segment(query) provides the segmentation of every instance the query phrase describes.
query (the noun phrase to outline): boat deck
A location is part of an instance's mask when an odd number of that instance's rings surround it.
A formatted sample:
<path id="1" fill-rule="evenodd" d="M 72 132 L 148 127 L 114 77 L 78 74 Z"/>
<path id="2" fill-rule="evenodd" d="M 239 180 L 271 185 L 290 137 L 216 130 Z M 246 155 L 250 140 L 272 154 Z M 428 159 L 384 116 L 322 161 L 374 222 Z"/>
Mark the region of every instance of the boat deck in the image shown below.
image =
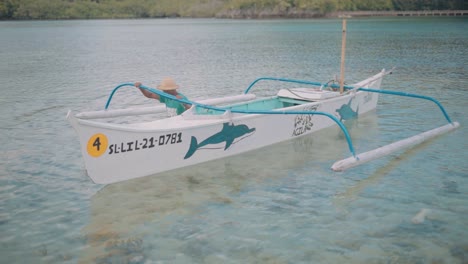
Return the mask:
<path id="1" fill-rule="evenodd" d="M 216 110 L 203 108 L 204 107 L 195 107 L 187 111 L 181 115 L 168 118 L 160 119 L 148 122 L 136 123 L 131 124 L 132 127 L 145 128 L 149 129 L 154 128 L 168 127 L 177 128 L 183 128 L 208 125 L 218 123 L 226 118 L 229 113 L 225 111 Z M 269 111 L 277 109 L 279 110 L 303 104 L 310 103 L 310 101 L 300 100 L 275 96 L 273 97 L 259 99 L 245 103 L 241 103 L 222 107 L 225 109 L 245 111 Z M 231 114 L 231 118 L 234 115 L 245 115 L 243 114 Z"/>
<path id="2" fill-rule="evenodd" d="M 222 107 L 225 109 L 241 111 L 268 111 L 290 107 L 307 103 L 310 103 L 310 101 L 300 100 L 275 96 L 273 97 L 258 99 L 253 101 L 226 106 Z M 195 111 L 194 115 L 222 115 L 226 112 L 217 110 L 209 109 L 197 106 L 194 111 Z"/>

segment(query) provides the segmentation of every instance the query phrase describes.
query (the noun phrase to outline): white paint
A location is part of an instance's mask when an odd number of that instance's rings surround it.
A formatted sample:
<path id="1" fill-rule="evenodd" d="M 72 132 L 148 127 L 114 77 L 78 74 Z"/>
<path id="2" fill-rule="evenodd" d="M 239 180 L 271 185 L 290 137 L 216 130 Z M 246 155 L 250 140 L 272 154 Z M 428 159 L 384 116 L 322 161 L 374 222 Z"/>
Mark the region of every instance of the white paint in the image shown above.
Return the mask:
<path id="1" fill-rule="evenodd" d="M 92 111 L 84 112 L 76 114 L 76 117 L 80 119 L 90 119 L 109 118 L 125 116 L 130 116 L 150 114 L 161 113 L 166 112 L 166 106 L 163 104 L 152 107 L 147 107 L 124 109 L 119 109 L 96 111 Z M 238 102 L 242 102 L 252 100 L 257 97 L 253 94 L 242 94 L 228 97 L 208 99 L 198 101 L 195 101 L 201 104 L 214 105 L 231 103 Z"/>
<path id="2" fill-rule="evenodd" d="M 396 151 L 416 145 L 435 137 L 453 130 L 459 127 L 459 122 L 455 122 L 438 128 L 424 132 L 420 134 L 392 143 L 373 150 L 362 153 L 356 156 L 358 158 L 350 157 L 336 162 L 332 165 L 331 169 L 335 171 L 342 171 L 382 157 L 392 153 Z"/>
<path id="3" fill-rule="evenodd" d="M 426 218 L 431 212 L 431 211 L 432 210 L 423 208 L 423 209 L 420 210 L 411 220 L 413 224 L 420 224 L 424 222 Z"/>
<path id="4" fill-rule="evenodd" d="M 283 97 L 302 100 L 315 101 L 333 98 L 334 97 L 340 96 L 340 94 L 341 93 L 332 91 L 307 88 L 297 88 L 293 89 L 281 89 L 277 94 L 278 96 Z"/>
<path id="5" fill-rule="evenodd" d="M 270 145 L 296 137 L 299 128 L 301 137 L 336 124 L 333 120 L 328 117 L 320 115 L 282 115 L 225 113 L 225 115 L 194 115 L 190 110 L 181 115 L 137 124 L 116 124 L 79 118 L 79 115 L 68 114 L 69 121 L 76 130 L 79 136 L 82 154 L 89 177 L 96 183 L 105 184 L 141 177 L 212 160 L 223 158 Z M 359 109 L 359 115 L 376 108 L 378 96 L 373 96 L 369 100 L 367 92 L 358 91 L 340 96 L 315 102 L 311 102 L 275 110 L 279 111 L 306 111 L 313 108 L 317 111 L 330 113 L 339 118 L 337 110 L 352 102 L 352 109 Z M 98 134 L 105 135 L 109 144 L 104 153 L 97 157 L 89 155 L 87 148 L 91 141 Z M 248 131 L 232 138 L 232 142 L 226 141 L 223 137 L 219 137 L 210 144 L 201 146 L 205 140 L 221 132 L 227 127 Z M 379 89 L 383 72 L 373 76 L 373 82 L 366 81 L 371 88 Z M 190 147 L 195 142 L 197 147 L 193 155 L 188 156 Z M 155 146 L 143 148 L 143 143 L 151 139 Z M 308 124 L 297 122 L 297 118 L 305 117 Z M 165 143 L 159 145 L 163 138 Z M 231 137 L 230 131 L 227 135 Z"/>

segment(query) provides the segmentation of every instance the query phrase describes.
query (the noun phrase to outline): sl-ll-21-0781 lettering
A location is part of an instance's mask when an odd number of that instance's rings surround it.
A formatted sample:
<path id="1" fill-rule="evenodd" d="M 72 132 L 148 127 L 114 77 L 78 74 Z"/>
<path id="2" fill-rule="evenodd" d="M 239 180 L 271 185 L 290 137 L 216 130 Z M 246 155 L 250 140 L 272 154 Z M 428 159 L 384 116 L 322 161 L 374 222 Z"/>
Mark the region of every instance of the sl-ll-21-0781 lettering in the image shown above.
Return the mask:
<path id="1" fill-rule="evenodd" d="M 179 133 L 175 133 L 163 135 L 156 137 L 145 138 L 128 142 L 123 142 L 115 144 L 110 144 L 108 155 L 122 153 L 140 150 L 142 149 L 153 148 L 157 146 L 161 146 L 164 145 L 182 143 L 182 134 L 180 131 Z"/>
<path id="2" fill-rule="evenodd" d="M 111 155 L 151 148 L 158 146 L 168 145 L 173 144 L 177 144 L 182 142 L 182 131 L 177 133 L 173 133 L 152 137 L 144 138 L 136 140 L 126 142 L 114 143 L 109 143 L 107 136 L 101 133 L 93 135 L 89 140 L 87 146 L 87 151 L 90 156 L 94 157 L 98 157 L 104 154 L 108 150 L 107 154 Z"/>

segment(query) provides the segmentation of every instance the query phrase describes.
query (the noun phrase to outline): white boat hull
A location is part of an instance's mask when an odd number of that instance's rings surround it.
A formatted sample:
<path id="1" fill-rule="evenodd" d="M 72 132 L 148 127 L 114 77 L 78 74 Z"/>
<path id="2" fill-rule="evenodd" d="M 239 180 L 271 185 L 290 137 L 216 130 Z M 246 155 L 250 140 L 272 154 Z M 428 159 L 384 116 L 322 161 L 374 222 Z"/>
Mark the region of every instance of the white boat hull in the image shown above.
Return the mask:
<path id="1" fill-rule="evenodd" d="M 217 159 L 223 158 L 270 145 L 300 136 L 304 136 L 336 124 L 328 116 L 307 114 L 289 115 L 250 114 L 227 113 L 222 115 L 196 115 L 193 107 L 181 115 L 145 123 L 133 124 L 113 124 L 81 119 L 74 114 L 69 112 L 68 119 L 78 133 L 83 157 L 88 175 L 97 184 L 107 184 L 137 178 Z M 353 118 L 376 108 L 379 94 L 359 91 L 323 100 L 275 110 L 278 111 L 317 111 L 330 113 L 341 120 Z M 363 87 L 380 88 L 381 76 Z"/>

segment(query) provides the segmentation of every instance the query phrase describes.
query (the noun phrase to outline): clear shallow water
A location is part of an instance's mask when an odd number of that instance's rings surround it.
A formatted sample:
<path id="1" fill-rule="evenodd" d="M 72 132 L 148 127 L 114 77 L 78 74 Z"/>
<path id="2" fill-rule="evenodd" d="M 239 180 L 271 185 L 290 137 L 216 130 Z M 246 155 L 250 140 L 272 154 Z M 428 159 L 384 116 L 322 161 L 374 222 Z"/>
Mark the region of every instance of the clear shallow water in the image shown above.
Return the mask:
<path id="1" fill-rule="evenodd" d="M 468 183 L 466 111 L 468 71 L 468 20 L 460 18 L 349 19 L 346 62 L 348 82 L 358 81 L 383 68 L 397 67 L 395 73 L 384 80 L 383 87 L 387 89 L 420 93 L 439 99 L 453 120 L 461 122 L 460 129 L 412 149 L 342 173 L 332 172 L 329 168 L 335 160 L 349 155 L 344 139 L 334 127 L 314 136 L 302 138 L 228 159 L 107 186 L 94 185 L 87 177 L 81 158 L 77 137 L 65 118 L 66 110 L 101 110 L 112 88 L 122 82 L 138 80 L 153 87 L 162 77 L 173 76 L 182 85 L 184 94 L 193 99 L 240 93 L 258 76 L 272 76 L 326 81 L 339 72 L 341 37 L 341 22 L 337 20 L 247 21 L 225 20 L 151 20 L 0 22 L 0 263 L 424 263 L 466 263 L 468 259 Z M 445 120 L 436 106 L 429 102 L 381 95 L 377 111 L 348 124 L 358 153 L 445 124 Z M 118 92 L 111 107 L 152 104 L 135 91 L 130 89 Z M 411 220 L 422 209 L 430 209 L 426 219 L 422 224 L 413 224 Z"/>

